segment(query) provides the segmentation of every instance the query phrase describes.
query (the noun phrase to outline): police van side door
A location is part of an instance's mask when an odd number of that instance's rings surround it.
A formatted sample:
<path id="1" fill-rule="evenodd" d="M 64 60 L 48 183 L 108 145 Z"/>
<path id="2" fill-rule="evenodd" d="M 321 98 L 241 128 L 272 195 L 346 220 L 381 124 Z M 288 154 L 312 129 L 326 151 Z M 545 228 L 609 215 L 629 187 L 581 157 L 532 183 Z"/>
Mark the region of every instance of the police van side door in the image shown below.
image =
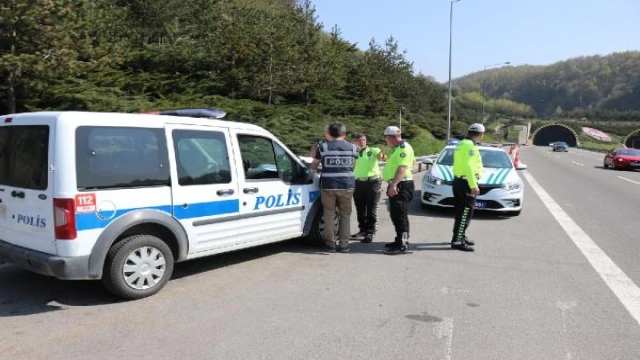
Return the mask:
<path id="1" fill-rule="evenodd" d="M 240 218 L 238 238 L 238 244 L 245 244 L 253 242 L 260 242 L 264 243 L 297 237 L 302 235 L 305 215 L 309 208 L 305 204 L 307 196 L 303 193 L 306 185 L 296 183 L 298 165 L 291 155 L 279 144 L 263 134 L 253 133 L 246 131 L 232 131 L 239 165 L 238 173 L 240 196 Z"/>
<path id="2" fill-rule="evenodd" d="M 228 129 L 219 127 L 184 125 L 166 125 L 166 131 L 170 156 L 173 209 L 173 216 L 184 226 L 189 238 L 189 254 L 211 251 L 236 245 L 238 228 L 239 202 L 237 173 L 233 159 Z"/>

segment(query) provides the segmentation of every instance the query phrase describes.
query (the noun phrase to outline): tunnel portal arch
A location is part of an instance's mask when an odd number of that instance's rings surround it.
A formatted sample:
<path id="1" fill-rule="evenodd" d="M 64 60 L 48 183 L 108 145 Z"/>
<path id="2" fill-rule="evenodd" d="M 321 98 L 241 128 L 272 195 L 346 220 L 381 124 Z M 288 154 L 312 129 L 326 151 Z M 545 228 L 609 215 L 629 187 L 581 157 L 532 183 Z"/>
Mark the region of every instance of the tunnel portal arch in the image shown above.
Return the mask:
<path id="1" fill-rule="evenodd" d="M 640 149 L 640 129 L 634 131 L 627 135 L 628 136 L 624 139 L 623 143 L 626 147 L 631 148 Z"/>
<path id="2" fill-rule="evenodd" d="M 577 134 L 573 129 L 566 125 L 562 124 L 553 123 L 544 125 L 536 130 L 532 135 L 532 141 L 534 145 L 541 146 L 547 146 L 553 142 L 564 141 L 571 147 L 581 146 Z"/>

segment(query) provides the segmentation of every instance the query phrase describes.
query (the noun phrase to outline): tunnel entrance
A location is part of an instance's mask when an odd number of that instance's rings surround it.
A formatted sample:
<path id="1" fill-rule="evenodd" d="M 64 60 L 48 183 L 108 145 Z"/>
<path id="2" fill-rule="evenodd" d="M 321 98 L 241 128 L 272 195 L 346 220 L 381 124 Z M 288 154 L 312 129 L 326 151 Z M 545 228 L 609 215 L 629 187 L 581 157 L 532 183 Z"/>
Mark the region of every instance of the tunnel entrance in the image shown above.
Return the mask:
<path id="1" fill-rule="evenodd" d="M 640 149 L 640 129 L 638 129 L 627 136 L 624 141 L 624 145 L 629 148 L 631 148 Z"/>
<path id="2" fill-rule="evenodd" d="M 578 137 L 574 130 L 565 125 L 559 124 L 549 124 L 541 127 L 533 133 L 532 137 L 533 139 L 533 144 L 537 146 L 547 146 L 553 142 L 566 142 L 571 147 L 575 147 L 579 145 Z"/>

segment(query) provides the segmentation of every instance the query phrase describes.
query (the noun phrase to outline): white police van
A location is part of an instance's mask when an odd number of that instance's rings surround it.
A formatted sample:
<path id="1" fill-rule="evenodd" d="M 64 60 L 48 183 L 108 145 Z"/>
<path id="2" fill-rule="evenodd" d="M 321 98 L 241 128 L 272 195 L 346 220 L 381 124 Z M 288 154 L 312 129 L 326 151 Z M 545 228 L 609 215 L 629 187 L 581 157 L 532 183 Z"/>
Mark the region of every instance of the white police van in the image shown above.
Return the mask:
<path id="1" fill-rule="evenodd" d="M 0 116 L 0 260 L 42 274 L 62 279 L 102 279 L 107 289 L 122 298 L 137 299 L 156 294 L 167 283 L 177 262 L 299 237 L 314 243 L 322 243 L 320 194 L 317 176 L 271 133 L 255 125 L 202 118 L 206 112 L 185 110 L 156 114 L 141 114 L 78 112 L 41 112 Z"/>

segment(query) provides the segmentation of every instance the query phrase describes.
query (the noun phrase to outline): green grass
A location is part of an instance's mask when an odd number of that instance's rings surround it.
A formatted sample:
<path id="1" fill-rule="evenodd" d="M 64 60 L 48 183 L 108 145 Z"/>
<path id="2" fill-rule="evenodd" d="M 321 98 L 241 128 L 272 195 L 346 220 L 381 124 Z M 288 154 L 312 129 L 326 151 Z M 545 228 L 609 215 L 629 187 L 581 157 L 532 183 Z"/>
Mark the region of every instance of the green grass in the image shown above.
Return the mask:
<path id="1" fill-rule="evenodd" d="M 621 144 L 613 143 L 602 143 L 594 141 L 590 141 L 586 140 L 588 141 L 581 141 L 580 148 L 587 150 L 595 151 L 600 152 L 604 152 L 602 153 L 608 152 L 616 148 L 621 146 Z"/>

